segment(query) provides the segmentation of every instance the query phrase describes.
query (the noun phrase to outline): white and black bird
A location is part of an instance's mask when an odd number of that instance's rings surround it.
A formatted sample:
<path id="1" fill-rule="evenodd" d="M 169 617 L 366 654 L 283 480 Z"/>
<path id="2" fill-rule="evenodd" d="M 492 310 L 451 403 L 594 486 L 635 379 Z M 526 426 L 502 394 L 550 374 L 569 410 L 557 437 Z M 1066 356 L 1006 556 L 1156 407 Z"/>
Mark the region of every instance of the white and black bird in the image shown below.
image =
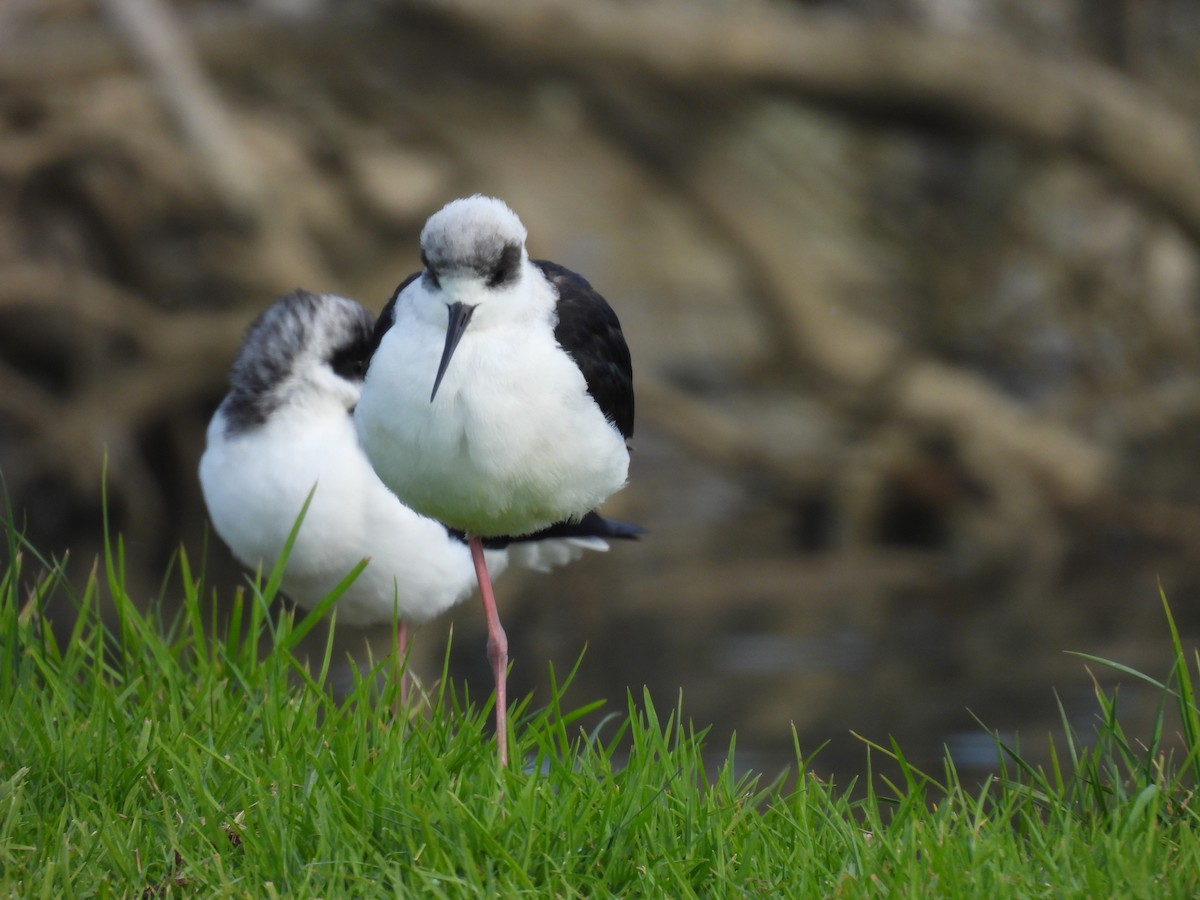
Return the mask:
<path id="1" fill-rule="evenodd" d="M 507 762 L 506 688 L 507 640 L 497 614 L 483 549 L 486 537 L 527 534 L 587 515 L 626 483 L 634 415 L 631 358 L 615 312 L 584 278 L 554 263 L 528 258 L 525 228 L 515 213 L 501 200 L 478 195 L 451 202 L 428 219 L 420 237 L 423 270 L 402 281 L 377 322 L 363 393 L 355 413 L 361 444 L 382 481 L 410 506 L 467 534 L 489 625 L 488 654 L 495 678 L 497 739 L 502 764 Z"/>
<path id="2" fill-rule="evenodd" d="M 313 496 L 283 573 L 282 590 L 300 607 L 313 608 L 366 556 L 371 561 L 336 603 L 338 622 L 359 626 L 398 623 L 397 642 L 402 655 L 407 625 L 425 622 L 469 596 L 476 581 L 470 552 L 463 536 L 407 507 L 379 480 L 360 447 L 352 417 L 361 389 L 375 318 L 355 301 L 333 295 L 294 291 L 269 306 L 248 329 L 229 376 L 230 390 L 211 420 L 198 474 L 214 528 L 239 560 L 249 567 L 273 568 L 310 492 Z M 499 573 L 510 563 L 543 571 L 576 559 L 587 549 L 607 550 L 606 538 L 634 538 L 642 529 L 596 516 L 565 530 L 514 543 L 503 541 L 487 551 L 487 564 Z"/>

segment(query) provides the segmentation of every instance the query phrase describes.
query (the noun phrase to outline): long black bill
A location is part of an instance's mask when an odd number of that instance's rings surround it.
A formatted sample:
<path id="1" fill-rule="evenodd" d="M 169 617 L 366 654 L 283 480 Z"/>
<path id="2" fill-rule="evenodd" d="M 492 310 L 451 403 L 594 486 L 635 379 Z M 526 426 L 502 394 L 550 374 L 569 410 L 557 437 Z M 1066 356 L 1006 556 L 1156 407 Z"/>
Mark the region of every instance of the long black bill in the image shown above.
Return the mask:
<path id="1" fill-rule="evenodd" d="M 460 302 L 448 305 L 449 316 L 445 344 L 430 398 L 431 403 L 435 397 L 450 360 L 470 321 L 475 310 L 475 306 L 470 306 Z"/>

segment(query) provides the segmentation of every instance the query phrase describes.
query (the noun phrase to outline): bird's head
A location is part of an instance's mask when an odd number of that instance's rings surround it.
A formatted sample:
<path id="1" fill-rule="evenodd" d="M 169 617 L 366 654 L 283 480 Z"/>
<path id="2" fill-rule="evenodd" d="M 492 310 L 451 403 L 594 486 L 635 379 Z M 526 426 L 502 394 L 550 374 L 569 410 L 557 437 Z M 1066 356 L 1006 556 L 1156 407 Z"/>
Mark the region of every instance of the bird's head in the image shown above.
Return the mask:
<path id="1" fill-rule="evenodd" d="M 520 305 L 513 302 L 528 265 L 528 256 L 525 248 L 526 230 L 517 215 L 501 200 L 480 195 L 454 200 L 429 218 L 421 233 L 422 285 L 427 293 L 438 299 L 449 310 L 446 341 L 431 396 L 432 402 L 456 347 L 476 313 L 480 308 L 515 309 Z"/>
<path id="2" fill-rule="evenodd" d="M 284 296 L 265 310 L 248 329 L 230 373 L 230 403 L 243 424 L 260 424 L 279 408 L 336 404 L 350 411 L 361 395 L 364 364 L 373 328 L 373 315 L 356 302 L 343 297 L 298 290 Z"/>

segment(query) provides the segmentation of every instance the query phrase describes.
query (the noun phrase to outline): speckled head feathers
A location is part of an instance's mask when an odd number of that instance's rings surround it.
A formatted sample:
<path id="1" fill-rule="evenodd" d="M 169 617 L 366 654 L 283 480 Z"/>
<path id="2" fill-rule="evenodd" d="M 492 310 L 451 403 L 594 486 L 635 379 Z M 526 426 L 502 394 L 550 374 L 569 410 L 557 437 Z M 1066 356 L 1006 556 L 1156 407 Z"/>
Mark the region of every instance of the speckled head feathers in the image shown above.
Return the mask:
<path id="1" fill-rule="evenodd" d="M 486 279 L 493 288 L 514 277 L 523 254 L 527 231 L 515 213 L 502 200 L 478 194 L 451 202 L 429 218 L 421 233 L 422 261 L 430 272 L 439 277 L 445 275 L 473 275 Z"/>
<path id="2" fill-rule="evenodd" d="M 272 411 L 285 402 L 289 383 L 298 378 L 304 378 L 325 366 L 338 378 L 348 383 L 360 384 L 363 378 L 362 370 L 374 324 L 371 313 L 354 301 L 338 296 L 297 290 L 279 299 L 258 316 L 248 329 L 229 375 L 231 391 L 225 402 L 225 412 L 232 428 L 243 428 L 262 423 Z"/>

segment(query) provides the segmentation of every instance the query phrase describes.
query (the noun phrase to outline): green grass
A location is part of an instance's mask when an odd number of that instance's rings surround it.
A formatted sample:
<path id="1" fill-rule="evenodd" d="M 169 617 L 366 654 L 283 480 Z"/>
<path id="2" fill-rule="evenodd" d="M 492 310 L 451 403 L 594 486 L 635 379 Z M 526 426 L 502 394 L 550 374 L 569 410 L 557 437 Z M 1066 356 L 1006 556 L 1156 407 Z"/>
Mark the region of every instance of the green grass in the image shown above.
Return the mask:
<path id="1" fill-rule="evenodd" d="M 637 896 L 690 897 L 775 896 L 1184 897 L 1200 892 L 1200 841 L 1192 789 L 1200 772 L 1200 719 L 1195 706 L 1196 660 L 1188 660 L 1168 610 L 1167 678 L 1162 683 L 1126 669 L 1127 676 L 1154 683 L 1164 698 L 1157 730 L 1140 745 L 1120 729 L 1116 697 L 1097 689 L 1098 733 L 1080 736 L 1065 722 L 1048 767 L 1035 768 L 996 742 L 1006 769 L 982 787 L 963 784 L 949 761 L 935 777 L 912 769 L 897 746 L 864 745 L 864 785 L 831 786 L 808 773 L 797 751 L 797 772 L 772 784 L 734 773 L 733 754 L 716 773 L 706 773 L 700 752 L 704 735 L 687 723 L 681 708 L 656 710 L 646 695 L 634 696 L 585 734 L 600 704 L 567 705 L 568 674 L 543 709 L 520 702 L 514 714 L 514 768 L 499 771 L 488 729 L 489 705 L 472 703 L 444 674 L 421 710 L 394 716 L 395 695 L 367 677 L 347 700 L 335 703 L 322 685 L 330 653 L 308 670 L 292 655 L 297 641 L 324 610 L 300 620 L 268 613 L 278 572 L 232 598 L 209 597 L 183 553 L 165 583 L 183 605 L 169 620 L 138 608 L 124 590 L 122 542 L 115 538 L 90 580 L 78 587 L 9 529 L 7 565 L 0 574 L 0 897 L 117 896 Z M 79 612 L 69 633 L 57 633 L 40 612 L 53 595 L 73 602 Z M 117 612 L 106 626 L 101 598 Z"/>

